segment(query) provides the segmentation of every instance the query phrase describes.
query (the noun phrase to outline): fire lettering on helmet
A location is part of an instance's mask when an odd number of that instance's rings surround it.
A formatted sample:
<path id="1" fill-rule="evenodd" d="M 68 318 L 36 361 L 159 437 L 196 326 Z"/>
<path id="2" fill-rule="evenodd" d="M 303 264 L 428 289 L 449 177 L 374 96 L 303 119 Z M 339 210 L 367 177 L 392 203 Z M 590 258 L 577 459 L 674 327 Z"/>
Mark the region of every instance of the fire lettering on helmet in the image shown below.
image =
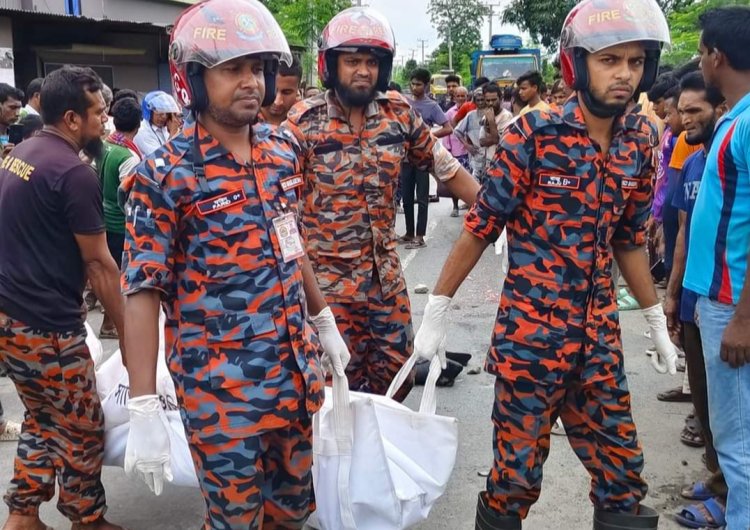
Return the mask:
<path id="1" fill-rule="evenodd" d="M 620 10 L 616 9 L 614 10 L 604 11 L 592 14 L 588 18 L 588 25 L 599 24 L 605 22 L 618 20 L 621 18 L 621 14 Z"/>
<path id="2" fill-rule="evenodd" d="M 226 41 L 226 29 L 213 27 L 196 27 L 193 31 L 193 38 L 209 40 Z"/>
<path id="3" fill-rule="evenodd" d="M 371 25 L 347 24 L 340 24 L 333 27 L 333 35 L 354 36 L 364 37 L 377 36 L 384 36 L 385 34 L 383 28 L 379 25 L 375 24 Z"/>

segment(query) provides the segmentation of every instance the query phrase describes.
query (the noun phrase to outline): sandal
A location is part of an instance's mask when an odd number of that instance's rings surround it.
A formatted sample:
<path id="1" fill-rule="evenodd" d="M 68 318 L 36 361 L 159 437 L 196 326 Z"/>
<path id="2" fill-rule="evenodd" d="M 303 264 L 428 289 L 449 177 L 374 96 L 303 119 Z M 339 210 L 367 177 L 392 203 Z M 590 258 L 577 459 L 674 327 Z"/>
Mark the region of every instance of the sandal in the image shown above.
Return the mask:
<path id="1" fill-rule="evenodd" d="M 680 524 L 688 528 L 700 529 L 699 528 L 717 529 L 726 525 L 726 518 L 725 520 L 726 509 L 714 496 L 700 503 L 687 506 L 682 508 L 680 512 L 675 515 L 675 520 Z"/>
<path id="2" fill-rule="evenodd" d="M 407 244 L 415 240 L 414 236 L 411 236 L 405 235 L 403 236 L 399 236 L 397 242 L 400 244 Z"/>
<path id="3" fill-rule="evenodd" d="M 691 402 L 691 395 L 682 392 L 682 386 L 667 391 L 658 393 L 657 396 L 657 400 L 664 402 Z"/>
<path id="4" fill-rule="evenodd" d="M 696 428 L 687 422 L 680 435 L 680 441 L 684 444 L 690 447 L 700 448 L 705 446 L 705 441 L 702 432 L 694 430 Z"/>
<path id="5" fill-rule="evenodd" d="M 120 339 L 116 328 L 112 328 L 101 328 L 99 334 L 99 339 Z"/>
<path id="6" fill-rule="evenodd" d="M 10 421 L 6 421 L 4 430 L 0 435 L 0 442 L 9 442 L 18 441 L 19 437 L 21 433 L 21 424 L 14 422 Z"/>
<path id="7" fill-rule="evenodd" d="M 410 250 L 413 249 L 418 249 L 426 247 L 426 243 L 423 239 L 419 238 L 421 239 L 416 239 L 411 241 L 410 243 L 406 244 L 405 248 Z"/>
<path id="8" fill-rule="evenodd" d="M 689 500 L 704 501 L 710 499 L 716 495 L 708 488 L 708 487 L 705 481 L 698 481 L 693 484 L 682 489 L 680 495 L 684 498 Z"/>
<path id="9" fill-rule="evenodd" d="M 705 446 L 705 440 L 703 436 L 703 431 L 701 423 L 693 412 L 685 417 L 685 425 L 680 435 L 681 442 L 691 447 L 697 447 L 699 448 Z"/>

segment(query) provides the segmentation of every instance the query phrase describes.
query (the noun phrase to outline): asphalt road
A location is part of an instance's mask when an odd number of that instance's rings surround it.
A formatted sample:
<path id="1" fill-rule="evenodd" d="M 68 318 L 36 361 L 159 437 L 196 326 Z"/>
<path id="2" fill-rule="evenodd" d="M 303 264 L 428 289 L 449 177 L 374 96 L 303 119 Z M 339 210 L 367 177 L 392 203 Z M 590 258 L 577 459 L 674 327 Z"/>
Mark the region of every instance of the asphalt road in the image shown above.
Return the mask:
<path id="1" fill-rule="evenodd" d="M 638 311 L 621 314 L 627 370 L 635 418 L 646 459 L 645 476 L 651 488 L 646 503 L 662 512 L 660 529 L 680 529 L 670 516 L 681 503 L 678 492 L 682 485 L 702 477 L 701 450 L 688 448 L 679 442 L 679 434 L 689 405 L 661 403 L 655 399 L 656 393 L 681 383 L 681 375 L 674 377 L 659 375 L 653 371 L 644 352 L 651 342 L 642 335 L 647 325 Z M 438 413 L 459 418 L 460 443 L 457 461 L 449 487 L 432 511 L 429 520 L 418 527 L 424 530 L 461 530 L 473 528 L 477 492 L 483 489 L 485 479 L 479 474 L 487 471 L 492 460 L 490 415 L 493 397 L 493 378 L 487 374 L 459 375 L 454 387 L 438 389 Z M 133 530 L 182 530 L 200 528 L 203 506 L 198 489 L 170 487 L 158 498 L 153 496 L 144 485 L 128 477 L 119 468 L 105 468 L 103 478 L 109 505 L 108 518 Z M 563 437 L 553 437 L 551 452 L 546 464 L 542 496 L 523 525 L 526 530 L 591 529 L 592 508 L 588 498 L 589 478 Z M 499 259 L 490 248 L 454 298 L 448 350 L 470 352 L 473 356 L 472 366 L 481 365 L 489 343 L 502 280 Z M 427 248 L 414 251 L 402 250 L 401 254 L 410 291 L 415 325 L 420 323 L 427 295 L 413 294 L 413 289 L 419 282 L 433 287 L 449 249 L 461 231 L 461 218 L 450 218 L 450 201 L 444 199 L 438 204 L 431 204 Z M 8 378 L 1 378 L 0 396 L 8 418 L 19 419 L 23 409 Z M 0 480 L 7 481 L 11 478 L 15 443 L 0 443 Z M 57 512 L 54 500 L 41 507 L 43 521 L 58 529 L 69 528 L 69 523 Z M 89 322 L 98 330 L 101 314 L 94 310 Z M 413 407 L 418 403 L 420 392 L 415 390 L 406 402 Z M 7 507 L 0 502 L 0 520 L 5 520 Z M 114 341 L 104 341 L 109 353 L 116 347 Z M 399 234 L 403 232 L 403 216 L 398 217 Z"/>

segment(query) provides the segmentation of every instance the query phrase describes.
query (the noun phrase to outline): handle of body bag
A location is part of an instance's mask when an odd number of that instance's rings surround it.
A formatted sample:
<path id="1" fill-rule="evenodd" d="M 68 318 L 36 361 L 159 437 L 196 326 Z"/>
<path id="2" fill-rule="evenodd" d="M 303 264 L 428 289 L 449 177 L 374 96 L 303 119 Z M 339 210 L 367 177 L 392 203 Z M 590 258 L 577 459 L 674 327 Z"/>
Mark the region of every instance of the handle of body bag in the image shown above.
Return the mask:
<path id="1" fill-rule="evenodd" d="M 340 506 L 340 516 L 345 530 L 356 530 L 356 524 L 354 518 L 349 488 L 350 481 L 353 438 L 353 423 L 350 402 L 348 379 L 344 376 L 339 376 L 334 372 L 332 378 L 332 385 L 333 403 L 332 410 L 334 417 L 334 428 L 337 445 L 339 449 L 339 462 L 337 483 Z"/>
<path id="2" fill-rule="evenodd" d="M 441 364 L 439 356 L 435 355 L 430 362 L 430 366 L 419 409 L 419 413 L 424 414 L 434 415 L 436 411 L 436 386 L 442 370 Z M 386 397 L 392 398 L 405 382 L 414 368 L 419 358 L 416 354 L 412 354 L 396 375 L 386 393 Z"/>

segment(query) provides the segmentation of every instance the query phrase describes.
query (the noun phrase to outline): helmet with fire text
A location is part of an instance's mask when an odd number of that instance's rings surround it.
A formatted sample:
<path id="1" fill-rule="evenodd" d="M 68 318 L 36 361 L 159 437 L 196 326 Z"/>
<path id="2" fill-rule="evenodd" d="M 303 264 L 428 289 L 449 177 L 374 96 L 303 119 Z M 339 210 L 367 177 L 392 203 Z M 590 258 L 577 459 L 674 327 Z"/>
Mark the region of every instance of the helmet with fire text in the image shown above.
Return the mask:
<path id="1" fill-rule="evenodd" d="M 636 90 L 637 93 L 647 91 L 653 84 L 656 78 L 662 49 L 670 44 L 669 28 L 664 14 L 655 0 L 584 0 L 572 9 L 564 21 L 560 44 L 560 60 L 563 79 L 568 86 L 583 93 L 587 103 L 592 99 L 589 90 L 590 80 L 586 63 L 586 55 L 619 45 L 634 42 L 644 43 L 646 54 L 642 78 Z"/>
<path id="2" fill-rule="evenodd" d="M 371 8 L 363 7 L 351 7 L 335 15 L 324 29 L 319 40 L 318 65 L 319 78 L 325 88 L 334 88 L 337 71 L 337 55 L 341 52 L 365 52 L 372 53 L 379 59 L 379 70 L 376 89 L 382 92 L 387 91 L 392 68 L 395 51 L 395 39 L 393 31 L 389 23 L 382 14 Z"/>
<path id="3" fill-rule="evenodd" d="M 203 71 L 240 57 L 249 56 L 258 56 L 264 61 L 265 96 L 262 106 L 270 104 L 275 96 L 275 80 L 279 62 L 291 64 L 292 56 L 286 39 L 279 25 L 265 6 L 257 0 L 205 0 L 186 9 L 178 18 L 172 30 L 169 51 L 169 62 L 174 92 L 182 105 L 196 112 L 203 110 L 208 107 L 208 97 L 203 79 Z"/>

